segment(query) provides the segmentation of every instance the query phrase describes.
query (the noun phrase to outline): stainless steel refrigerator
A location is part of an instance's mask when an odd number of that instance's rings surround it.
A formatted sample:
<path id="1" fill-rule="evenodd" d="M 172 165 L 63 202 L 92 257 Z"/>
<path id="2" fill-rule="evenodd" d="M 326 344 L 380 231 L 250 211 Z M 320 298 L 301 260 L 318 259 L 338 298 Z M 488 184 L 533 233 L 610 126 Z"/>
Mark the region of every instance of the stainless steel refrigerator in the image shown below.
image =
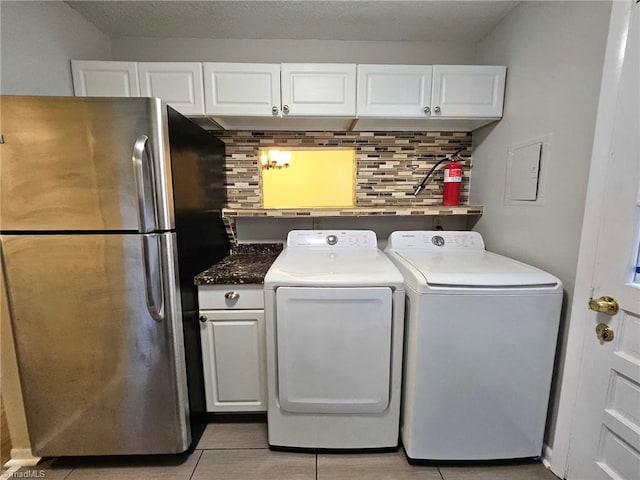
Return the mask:
<path id="1" fill-rule="evenodd" d="M 227 254 L 229 246 L 220 214 L 224 202 L 223 173 L 224 144 L 156 99 L 0 96 L 0 237 L 3 269 L 30 439 L 34 455 L 47 456 L 178 453 L 187 450 L 196 434 L 191 424 L 205 412 L 196 294 L 193 276 Z"/>

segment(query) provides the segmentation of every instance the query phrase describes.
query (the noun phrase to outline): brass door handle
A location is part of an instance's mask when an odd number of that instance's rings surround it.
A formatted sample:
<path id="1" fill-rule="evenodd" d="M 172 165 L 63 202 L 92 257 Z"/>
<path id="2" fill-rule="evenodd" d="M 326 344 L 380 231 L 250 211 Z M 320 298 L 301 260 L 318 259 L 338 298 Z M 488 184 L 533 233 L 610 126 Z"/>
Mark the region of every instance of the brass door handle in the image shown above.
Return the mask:
<path id="1" fill-rule="evenodd" d="M 602 313 L 613 316 L 618 312 L 619 308 L 618 302 L 614 298 L 607 296 L 603 296 L 596 299 L 591 299 L 589 302 L 589 308 L 597 312 Z"/>
<path id="2" fill-rule="evenodd" d="M 612 328 L 608 325 L 603 323 L 601 323 L 596 326 L 596 334 L 598 339 L 605 342 L 611 342 L 614 338 L 614 332 Z"/>

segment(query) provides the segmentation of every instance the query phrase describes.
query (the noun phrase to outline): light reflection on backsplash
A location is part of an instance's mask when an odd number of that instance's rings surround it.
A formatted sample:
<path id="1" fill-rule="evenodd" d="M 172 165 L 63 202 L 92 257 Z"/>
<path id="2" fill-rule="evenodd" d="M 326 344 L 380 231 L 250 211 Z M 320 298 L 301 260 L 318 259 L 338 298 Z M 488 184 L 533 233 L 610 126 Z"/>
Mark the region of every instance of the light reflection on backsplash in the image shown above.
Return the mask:
<path id="1" fill-rule="evenodd" d="M 439 160 L 461 149 L 461 156 L 465 161 L 460 205 L 468 204 L 471 157 L 471 133 L 467 132 L 278 132 L 224 131 L 213 133 L 226 143 L 225 183 L 227 190 L 227 203 L 230 208 L 261 208 L 260 185 L 260 175 L 258 165 L 259 149 L 273 147 L 293 148 L 344 147 L 356 149 L 356 207 L 367 207 L 395 205 L 442 205 L 442 171 L 437 172 L 417 198 L 413 196 L 414 190 L 431 167 Z"/>

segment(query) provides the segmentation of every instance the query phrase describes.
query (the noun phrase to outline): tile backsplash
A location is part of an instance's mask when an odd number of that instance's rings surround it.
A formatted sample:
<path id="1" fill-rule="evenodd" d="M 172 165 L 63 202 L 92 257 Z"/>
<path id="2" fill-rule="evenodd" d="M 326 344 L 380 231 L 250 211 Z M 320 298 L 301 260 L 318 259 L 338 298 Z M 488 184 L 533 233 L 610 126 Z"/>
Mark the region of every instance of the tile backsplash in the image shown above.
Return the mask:
<path id="1" fill-rule="evenodd" d="M 356 207 L 435 205 L 442 204 L 442 171 L 435 173 L 418 197 L 413 197 L 413 192 L 424 176 L 435 163 L 459 150 L 464 161 L 464 173 L 461 194 L 461 204 L 468 204 L 472 144 L 469 132 L 332 132 L 224 131 L 215 133 L 226 145 L 225 181 L 227 190 L 227 203 L 229 208 L 261 208 L 260 175 L 258 164 L 258 150 L 262 148 L 280 147 L 285 148 L 356 148 Z"/>

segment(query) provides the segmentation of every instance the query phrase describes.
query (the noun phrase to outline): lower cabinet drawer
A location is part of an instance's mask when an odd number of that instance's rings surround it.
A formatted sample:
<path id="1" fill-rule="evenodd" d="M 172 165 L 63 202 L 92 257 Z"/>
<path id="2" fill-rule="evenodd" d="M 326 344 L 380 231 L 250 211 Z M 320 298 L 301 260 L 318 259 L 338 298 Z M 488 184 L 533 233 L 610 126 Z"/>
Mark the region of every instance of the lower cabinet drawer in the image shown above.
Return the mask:
<path id="1" fill-rule="evenodd" d="M 198 286 L 198 298 L 200 310 L 235 309 L 264 309 L 264 293 L 262 285 L 249 284 L 251 285 L 210 285 Z"/>
<path id="2" fill-rule="evenodd" d="M 264 310 L 201 310 L 201 337 L 207 409 L 210 412 L 263 412 L 267 410 L 267 393 Z"/>

